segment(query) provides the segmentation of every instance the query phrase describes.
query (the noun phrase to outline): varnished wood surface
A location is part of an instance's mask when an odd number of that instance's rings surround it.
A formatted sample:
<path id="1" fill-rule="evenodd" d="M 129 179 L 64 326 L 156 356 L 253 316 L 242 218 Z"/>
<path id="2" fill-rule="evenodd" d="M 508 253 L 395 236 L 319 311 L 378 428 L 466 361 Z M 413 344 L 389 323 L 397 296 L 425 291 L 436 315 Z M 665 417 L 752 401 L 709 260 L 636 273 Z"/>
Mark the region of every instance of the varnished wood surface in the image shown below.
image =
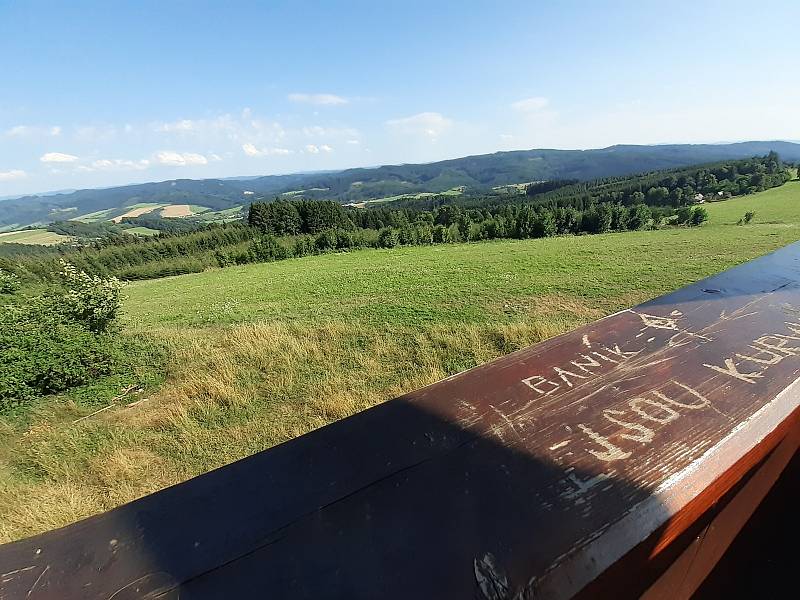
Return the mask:
<path id="1" fill-rule="evenodd" d="M 624 562 L 628 572 L 652 574 L 649 568 L 689 539 L 693 525 L 775 446 L 797 422 L 800 386 L 800 244 L 417 391 L 228 466 L 69 527 L 0 547 L 0 598 L 415 598 L 568 598 L 586 591 Z M 636 594 L 635 584 L 617 588 L 615 598 Z"/>
<path id="2" fill-rule="evenodd" d="M 755 598 L 791 598 L 797 595 L 798 540 L 800 536 L 800 517 L 797 510 L 797 503 L 800 496 L 800 454 L 796 454 L 776 484 L 740 533 L 712 572 L 693 596 L 693 600 L 751 600 Z"/>

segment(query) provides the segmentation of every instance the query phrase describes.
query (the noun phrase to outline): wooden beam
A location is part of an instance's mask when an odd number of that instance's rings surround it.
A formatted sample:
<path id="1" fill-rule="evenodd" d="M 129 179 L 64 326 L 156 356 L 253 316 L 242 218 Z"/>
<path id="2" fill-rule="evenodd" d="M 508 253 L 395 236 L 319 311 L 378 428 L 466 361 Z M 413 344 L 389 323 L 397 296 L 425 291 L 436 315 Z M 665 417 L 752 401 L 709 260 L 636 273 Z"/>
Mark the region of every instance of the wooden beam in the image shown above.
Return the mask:
<path id="1" fill-rule="evenodd" d="M 659 578 L 770 453 L 798 427 L 800 393 L 800 243 L 773 254 L 424 388 L 217 470 L 68 527 L 0 547 L 0 598 L 209 598 L 232 597 L 307 598 L 510 598 L 637 597 Z"/>

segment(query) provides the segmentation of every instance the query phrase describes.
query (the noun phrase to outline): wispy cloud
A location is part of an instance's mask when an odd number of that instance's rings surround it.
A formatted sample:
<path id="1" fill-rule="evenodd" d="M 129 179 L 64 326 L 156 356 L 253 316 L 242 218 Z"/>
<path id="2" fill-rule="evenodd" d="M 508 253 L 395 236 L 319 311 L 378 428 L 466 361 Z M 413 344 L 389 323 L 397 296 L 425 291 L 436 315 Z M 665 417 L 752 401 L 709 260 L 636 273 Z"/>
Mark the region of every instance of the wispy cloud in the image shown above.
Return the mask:
<path id="1" fill-rule="evenodd" d="M 388 120 L 386 123 L 389 128 L 400 133 L 416 135 L 422 135 L 435 142 L 439 137 L 453 126 L 453 121 L 437 112 L 424 112 L 408 117 Z"/>
<path id="2" fill-rule="evenodd" d="M 155 158 L 161 164 L 171 166 L 188 166 L 205 165 L 208 163 L 208 159 L 201 154 L 193 153 L 181 153 L 173 151 L 163 151 L 156 153 Z"/>
<path id="3" fill-rule="evenodd" d="M 173 122 L 157 123 L 154 127 L 155 131 L 162 133 L 171 133 L 176 132 L 181 133 L 196 132 L 200 125 L 205 123 L 205 121 L 197 121 L 189 119 L 183 119 Z"/>
<path id="4" fill-rule="evenodd" d="M 349 104 L 349 99 L 334 94 L 326 93 L 308 94 L 310 93 L 290 93 L 287 97 L 291 102 L 301 103 L 324 106 L 339 105 Z"/>
<path id="5" fill-rule="evenodd" d="M 99 159 L 91 162 L 89 166 L 89 170 L 111 171 L 118 171 L 141 170 L 147 169 L 150 165 L 150 161 L 147 159 L 136 160 L 120 159 Z"/>
<path id="6" fill-rule="evenodd" d="M 304 147 L 304 152 L 310 154 L 319 154 L 320 152 L 329 153 L 333 152 L 333 148 L 327 144 L 317 145 L 313 144 L 309 144 Z"/>
<path id="7" fill-rule="evenodd" d="M 12 181 L 16 180 L 23 179 L 27 177 L 27 173 L 23 170 L 18 169 L 14 169 L 9 171 L 0 172 L 0 181 Z"/>
<path id="8" fill-rule="evenodd" d="M 78 161 L 79 157 L 69 154 L 57 152 L 50 152 L 46 153 L 40 157 L 40 161 L 44 163 L 69 163 Z"/>
<path id="9" fill-rule="evenodd" d="M 530 97 L 512 103 L 511 106 L 514 110 L 521 112 L 536 112 L 545 109 L 549 104 L 549 99 L 542 97 Z"/>
<path id="10" fill-rule="evenodd" d="M 5 135 L 9 137 L 19 138 L 32 137 L 56 137 L 60 135 L 63 129 L 59 126 L 40 126 L 18 125 L 5 131 Z"/>
<path id="11" fill-rule="evenodd" d="M 247 156 L 254 157 L 260 157 L 274 155 L 288 155 L 293 153 L 293 151 L 285 148 L 259 148 L 251 143 L 246 143 L 242 145 L 242 149 Z"/>

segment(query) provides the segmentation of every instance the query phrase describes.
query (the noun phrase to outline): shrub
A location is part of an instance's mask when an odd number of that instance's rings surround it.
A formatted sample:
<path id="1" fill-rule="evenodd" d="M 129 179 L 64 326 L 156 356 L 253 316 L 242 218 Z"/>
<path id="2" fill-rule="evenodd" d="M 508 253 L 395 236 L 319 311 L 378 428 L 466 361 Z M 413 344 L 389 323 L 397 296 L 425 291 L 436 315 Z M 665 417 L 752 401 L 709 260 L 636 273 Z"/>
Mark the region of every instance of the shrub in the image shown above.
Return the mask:
<path id="1" fill-rule="evenodd" d="M 343 250 L 356 247 L 358 243 L 353 233 L 352 232 L 340 229 L 335 230 L 336 241 L 335 246 L 337 250 Z"/>
<path id="2" fill-rule="evenodd" d="M 81 323 L 70 318 L 65 313 L 60 299 L 56 296 L 34 298 L 24 305 L 4 307 L 0 316 L 0 412 L 5 412 L 28 403 L 36 397 L 61 391 L 87 382 L 111 372 L 113 365 L 111 345 L 112 336 L 92 332 Z"/>
<path id="3" fill-rule="evenodd" d="M 399 237 L 397 232 L 395 229 L 387 227 L 379 231 L 378 239 L 378 243 L 380 247 L 385 248 L 392 248 L 396 247 L 399 243 Z"/>
<path id="4" fill-rule="evenodd" d="M 264 235 L 263 237 L 252 240 L 249 247 L 248 253 L 250 258 L 250 262 L 268 262 L 286 259 L 289 255 L 289 251 L 282 245 L 278 241 L 273 235 Z"/>
<path id="5" fill-rule="evenodd" d="M 63 260 L 61 264 L 62 268 L 61 275 L 67 288 L 67 294 L 61 297 L 61 306 L 63 314 L 85 326 L 89 331 L 96 332 L 106 331 L 115 319 L 120 309 L 121 303 L 120 298 L 121 284 L 116 277 L 106 278 L 89 275 Z"/>
<path id="6" fill-rule="evenodd" d="M 38 396 L 59 392 L 111 373 L 114 365 L 114 337 L 108 333 L 118 313 L 120 306 L 119 294 L 121 285 L 115 278 L 107 279 L 89 275 L 62 261 L 62 276 L 66 290 L 49 292 L 41 296 L 26 298 L 26 302 L 3 307 L 0 313 L 0 413 L 25 405 Z"/>
<path id="7" fill-rule="evenodd" d="M 316 250 L 313 236 L 301 235 L 294 240 L 293 251 L 293 255 L 296 257 L 301 257 L 314 254 Z"/>
<path id="8" fill-rule="evenodd" d="M 676 222 L 679 224 L 688 224 L 692 220 L 693 212 L 693 208 L 689 206 L 684 206 L 677 209 L 676 213 L 677 217 Z"/>
<path id="9" fill-rule="evenodd" d="M 5 271 L 0 268 L 0 293 L 9 294 L 13 294 L 20 289 L 20 280 L 14 273 Z"/>
<path id="10" fill-rule="evenodd" d="M 706 209 L 702 207 L 695 207 L 692 213 L 691 218 L 690 225 L 694 226 L 698 226 L 707 221 L 708 221 L 708 213 Z"/>
<path id="11" fill-rule="evenodd" d="M 336 248 L 337 238 L 335 231 L 330 228 L 319 233 L 315 239 L 315 246 L 317 250 L 322 251 L 332 250 Z"/>
<path id="12" fill-rule="evenodd" d="M 638 204 L 630 208 L 627 224 L 627 228 L 631 230 L 640 230 L 645 228 L 651 221 L 651 210 L 646 204 Z"/>

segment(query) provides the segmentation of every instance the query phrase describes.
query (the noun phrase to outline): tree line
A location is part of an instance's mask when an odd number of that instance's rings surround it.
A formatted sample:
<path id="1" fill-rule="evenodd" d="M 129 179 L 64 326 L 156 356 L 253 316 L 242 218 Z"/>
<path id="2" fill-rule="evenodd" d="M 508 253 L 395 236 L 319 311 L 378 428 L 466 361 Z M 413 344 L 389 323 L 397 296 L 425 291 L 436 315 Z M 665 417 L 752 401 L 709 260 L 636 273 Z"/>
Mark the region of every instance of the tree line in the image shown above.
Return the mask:
<path id="1" fill-rule="evenodd" d="M 595 234 L 672 226 L 700 226 L 707 218 L 707 211 L 698 203 L 698 194 L 711 199 L 721 199 L 779 185 L 790 179 L 789 171 L 773 152 L 764 157 L 630 177 L 607 178 L 593 182 L 538 182 L 518 195 L 474 197 L 467 202 L 446 195 L 447 203 L 412 204 L 356 208 L 325 200 L 278 200 L 251 204 L 246 222 L 206 226 L 200 230 L 165 232 L 151 239 L 113 233 L 77 247 L 63 246 L 26 252 L 0 246 L 0 268 L 25 281 L 53 281 L 61 258 L 89 274 L 128 280 L 153 278 L 201 271 L 211 267 L 305 256 L 311 254 L 360 248 L 379 248 L 503 239 L 526 239 L 562 235 Z"/>
<path id="2" fill-rule="evenodd" d="M 213 253 L 221 249 L 231 250 L 248 244 L 257 235 L 257 231 L 241 223 L 221 225 L 211 225 L 202 230 L 187 233 L 165 234 L 152 238 L 145 238 L 128 235 L 117 235 L 99 239 L 80 247 L 66 245 L 49 248 L 39 247 L 23 254 L 17 248 L 11 249 L 6 253 L 0 252 L 0 269 L 14 273 L 24 281 L 33 282 L 52 282 L 58 279 L 61 260 L 66 260 L 82 271 L 102 277 L 114 276 L 124 280 L 147 279 L 197 272 L 219 265 Z"/>

